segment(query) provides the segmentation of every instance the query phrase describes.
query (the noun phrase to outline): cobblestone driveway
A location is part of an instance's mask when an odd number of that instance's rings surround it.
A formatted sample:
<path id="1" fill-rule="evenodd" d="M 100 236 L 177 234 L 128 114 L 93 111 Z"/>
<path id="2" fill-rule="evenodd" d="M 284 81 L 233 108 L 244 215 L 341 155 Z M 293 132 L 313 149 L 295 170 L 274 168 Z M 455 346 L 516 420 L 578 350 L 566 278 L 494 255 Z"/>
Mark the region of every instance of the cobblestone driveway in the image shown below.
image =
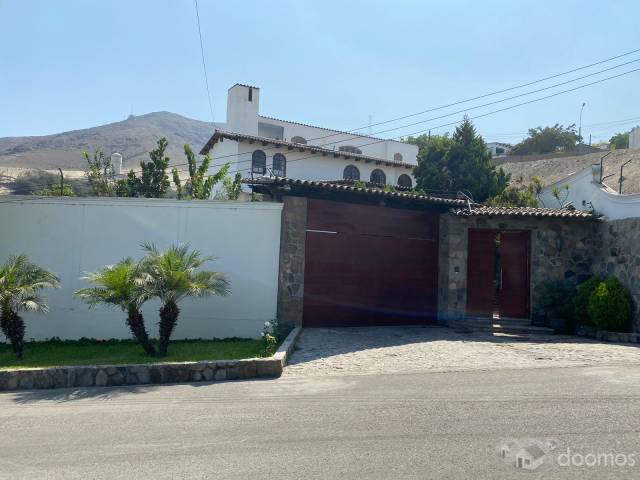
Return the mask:
<path id="1" fill-rule="evenodd" d="M 303 329 L 296 348 L 282 376 L 310 376 L 453 371 L 545 367 L 559 367 L 593 365 L 640 364 L 640 347 L 629 344 L 601 343 L 577 337 L 565 336 L 532 336 L 525 339 L 492 335 L 487 333 L 462 334 L 445 327 L 358 327 L 354 328 L 331 328 Z"/>

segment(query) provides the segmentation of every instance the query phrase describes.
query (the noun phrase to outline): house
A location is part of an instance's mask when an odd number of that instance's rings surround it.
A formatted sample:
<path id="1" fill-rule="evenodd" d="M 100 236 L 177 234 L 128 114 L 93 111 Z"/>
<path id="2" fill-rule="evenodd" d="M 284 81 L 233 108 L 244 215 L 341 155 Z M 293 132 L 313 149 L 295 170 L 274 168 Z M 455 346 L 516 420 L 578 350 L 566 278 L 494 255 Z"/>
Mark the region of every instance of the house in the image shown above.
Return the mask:
<path id="1" fill-rule="evenodd" d="M 216 129 L 200 153 L 211 154 L 217 166 L 227 161 L 231 164 L 230 173 L 240 172 L 245 178 L 260 177 L 287 177 L 305 180 L 332 181 L 361 181 L 378 185 L 388 185 L 410 188 L 414 186 L 413 168 L 417 165 L 418 146 L 408 143 L 329 129 L 264 116 L 259 113 L 260 89 L 253 86 L 237 84 L 228 89 L 227 104 L 227 121 L 224 129 Z"/>
<path id="2" fill-rule="evenodd" d="M 486 145 L 488 150 L 490 151 L 493 157 L 500 157 L 508 155 L 513 147 L 513 145 L 505 143 L 497 142 L 488 142 Z"/>
<path id="3" fill-rule="evenodd" d="M 537 444 L 533 444 L 524 448 L 523 448 L 517 452 L 515 456 L 516 462 L 516 467 L 520 469 L 533 470 L 537 469 L 544 461 L 545 452 Z"/>
<path id="4" fill-rule="evenodd" d="M 640 149 L 640 127 L 635 127 L 630 131 L 629 138 L 629 146 L 628 144 L 629 149 Z"/>

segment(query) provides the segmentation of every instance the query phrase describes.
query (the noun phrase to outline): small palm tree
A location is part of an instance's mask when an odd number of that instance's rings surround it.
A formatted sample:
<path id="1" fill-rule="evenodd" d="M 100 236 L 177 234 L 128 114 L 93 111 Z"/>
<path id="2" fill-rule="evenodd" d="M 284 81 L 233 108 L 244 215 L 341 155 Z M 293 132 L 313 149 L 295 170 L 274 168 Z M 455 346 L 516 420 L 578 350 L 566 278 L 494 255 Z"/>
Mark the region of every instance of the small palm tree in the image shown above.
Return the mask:
<path id="1" fill-rule="evenodd" d="M 5 336 L 9 339 L 17 359 L 23 359 L 25 323 L 19 313 L 23 311 L 31 311 L 45 313 L 49 310 L 46 301 L 39 293 L 43 288 L 59 288 L 59 279 L 55 274 L 29 261 L 28 257 L 23 254 L 10 256 L 5 264 L 0 267 L 0 327 Z"/>
<path id="2" fill-rule="evenodd" d="M 97 272 L 88 274 L 84 279 L 96 285 L 96 286 L 81 289 L 74 293 L 88 303 L 91 308 L 99 304 L 106 304 L 120 307 L 127 315 L 126 322 L 133 336 L 143 348 L 148 355 L 155 355 L 156 351 L 148 336 L 140 308 L 147 298 L 141 284 L 139 265 L 129 257 L 112 266 L 107 266 Z"/>
<path id="3" fill-rule="evenodd" d="M 144 272 L 144 279 L 143 283 L 147 298 L 156 297 L 161 300 L 159 331 L 159 343 L 158 348 L 160 356 L 166 356 L 171 335 L 176 325 L 180 311 L 178 305 L 181 300 L 187 297 L 200 297 L 212 295 L 227 295 L 229 291 L 229 283 L 222 273 L 211 271 L 200 271 L 200 267 L 207 262 L 213 260 L 213 257 L 201 257 L 200 251 L 194 250 L 190 251 L 190 245 L 172 246 L 161 254 L 154 244 L 142 244 L 147 254 L 141 262 L 141 268 Z"/>

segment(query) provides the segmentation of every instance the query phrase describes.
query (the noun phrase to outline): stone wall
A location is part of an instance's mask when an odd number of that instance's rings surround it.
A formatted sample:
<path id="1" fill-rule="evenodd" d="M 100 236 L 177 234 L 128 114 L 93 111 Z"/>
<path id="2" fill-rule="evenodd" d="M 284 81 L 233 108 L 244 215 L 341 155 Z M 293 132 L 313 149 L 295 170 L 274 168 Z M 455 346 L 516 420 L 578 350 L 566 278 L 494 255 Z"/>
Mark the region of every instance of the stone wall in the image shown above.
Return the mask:
<path id="1" fill-rule="evenodd" d="M 593 265 L 593 273 L 602 275 L 615 276 L 630 290 L 634 305 L 634 331 L 640 333 L 640 218 L 628 218 L 604 223 L 601 224 L 601 242 L 598 259 Z"/>
<path id="2" fill-rule="evenodd" d="M 303 197 L 285 196 L 283 200 L 284 206 L 282 213 L 278 297 L 278 319 L 283 325 L 300 326 L 302 322 L 304 286 L 305 247 L 307 220 L 307 199 Z"/>
<path id="3" fill-rule="evenodd" d="M 439 295 L 439 322 L 444 324 L 463 319 L 466 313 L 468 232 L 469 228 L 482 228 L 502 230 L 531 230 L 531 318 L 535 322 L 541 318 L 543 314 L 540 310 L 537 299 L 542 284 L 548 281 L 559 280 L 568 280 L 576 283 L 587 279 L 591 274 L 591 265 L 595 260 L 601 248 L 600 232 L 601 224 L 591 220 L 553 218 L 517 217 L 458 217 L 451 215 L 442 215 L 440 224 Z"/>

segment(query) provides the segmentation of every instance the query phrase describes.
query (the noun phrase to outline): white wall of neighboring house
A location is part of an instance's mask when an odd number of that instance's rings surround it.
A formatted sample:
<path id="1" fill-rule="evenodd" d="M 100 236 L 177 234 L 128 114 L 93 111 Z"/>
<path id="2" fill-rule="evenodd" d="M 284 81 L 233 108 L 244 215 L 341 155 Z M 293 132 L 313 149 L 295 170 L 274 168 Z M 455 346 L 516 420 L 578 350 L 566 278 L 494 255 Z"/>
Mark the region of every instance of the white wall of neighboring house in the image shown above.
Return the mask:
<path id="1" fill-rule="evenodd" d="M 286 159 L 286 176 L 294 179 L 324 181 L 342 180 L 345 166 L 352 165 L 357 167 L 360 172 L 360 181 L 369 181 L 371 173 L 374 169 L 380 169 L 385 173 L 387 185 L 397 185 L 398 177 L 402 174 L 408 175 L 412 181 L 412 185 L 415 185 L 412 168 L 378 165 L 374 162 L 356 161 L 352 158 L 348 159 L 331 155 L 324 156 L 320 153 L 315 153 L 308 151 L 290 150 L 286 147 L 276 148 L 272 145 L 263 146 L 258 143 L 252 143 L 228 139 L 224 139 L 215 144 L 210 153 L 211 153 L 215 165 L 225 162 L 225 155 L 233 155 L 227 159 L 231 162 L 230 171 L 232 175 L 240 171 L 245 179 L 251 177 L 251 163 L 252 155 L 255 150 L 263 150 L 267 158 L 267 177 L 273 165 L 273 156 L 277 153 L 283 154 Z"/>
<path id="2" fill-rule="evenodd" d="M 613 220 L 634 217 L 640 217 L 640 194 L 626 194 L 620 195 L 608 187 L 599 184 L 599 165 L 596 165 L 596 181 L 594 181 L 593 167 L 588 167 L 544 188 L 540 197 L 545 206 L 555 208 L 559 207 L 558 201 L 552 196 L 553 188 L 558 188 L 565 193 L 565 186 L 568 186 L 568 195 L 565 203 L 571 202 L 577 209 L 586 210 L 591 210 L 590 201 L 597 213 L 603 215 L 609 220 Z"/>
<path id="3" fill-rule="evenodd" d="M 91 310 L 72 295 L 74 291 L 88 285 L 81 277 L 85 274 L 129 256 L 135 259 L 142 257 L 140 242 L 153 241 L 161 250 L 175 243 L 189 243 L 205 255 L 215 255 L 218 259 L 207 264 L 208 268 L 226 273 L 231 283 L 231 295 L 224 297 L 211 297 L 184 301 L 174 338 L 259 337 L 265 321 L 276 317 L 281 204 L 147 199 L 85 198 L 47 199 L 12 197 L 10 201 L 0 202 L 0 223 L 5 226 L 0 237 L 0 262 L 13 253 L 26 253 L 35 262 L 57 273 L 61 277 L 62 289 L 44 291 L 51 310 L 47 315 L 25 314 L 27 325 L 26 338 L 43 339 L 55 336 L 65 339 L 88 337 L 103 339 L 114 338 L 131 338 L 121 310 L 101 306 Z M 150 333 L 157 338 L 158 302 L 150 302 L 144 305 L 143 313 Z"/>
<path id="4" fill-rule="evenodd" d="M 629 149 L 640 149 L 640 127 L 636 127 L 631 130 L 631 131 L 629 135 Z"/>
<path id="5" fill-rule="evenodd" d="M 418 146 L 397 141 L 380 139 L 363 135 L 358 135 L 321 128 L 267 117 L 259 115 L 259 88 L 236 84 L 228 90 L 227 113 L 227 128 L 230 132 L 275 138 L 286 141 L 290 141 L 297 136 L 304 138 L 309 145 L 314 145 L 337 150 L 342 146 L 353 146 L 361 149 L 363 154 L 370 156 L 393 161 L 397 153 L 402 157 L 401 162 L 412 164 L 417 164 Z"/>
<path id="6" fill-rule="evenodd" d="M 513 147 L 512 145 L 498 142 L 488 142 L 486 145 L 488 150 L 491 152 L 493 157 L 501 156 L 505 156 L 510 152 Z"/>

